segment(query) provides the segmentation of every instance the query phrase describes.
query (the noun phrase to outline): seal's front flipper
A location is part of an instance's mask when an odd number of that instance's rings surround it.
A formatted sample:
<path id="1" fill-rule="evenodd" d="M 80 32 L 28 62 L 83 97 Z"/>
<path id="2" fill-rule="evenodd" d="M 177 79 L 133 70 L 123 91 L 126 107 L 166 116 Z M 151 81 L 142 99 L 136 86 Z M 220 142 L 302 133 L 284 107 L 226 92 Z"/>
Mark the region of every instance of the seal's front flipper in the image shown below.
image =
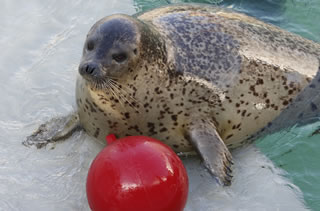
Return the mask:
<path id="1" fill-rule="evenodd" d="M 190 127 L 188 132 L 189 140 L 193 145 L 199 153 L 203 160 L 206 166 L 210 173 L 217 177 L 220 183 L 227 185 L 231 185 L 232 173 L 231 166 L 233 163 L 231 154 L 217 132 L 215 127 L 213 123 L 208 121 L 202 120 L 194 122 Z"/>
<path id="2" fill-rule="evenodd" d="M 72 133 L 79 129 L 80 129 L 80 127 L 79 118 L 77 113 L 74 113 L 74 114 L 63 117 L 51 119 L 51 120 L 41 125 L 40 126 L 33 134 L 29 136 L 22 142 L 24 146 L 29 146 L 34 145 L 38 148 L 41 148 L 45 146 L 49 143 L 56 142 L 67 138 L 72 135 Z"/>

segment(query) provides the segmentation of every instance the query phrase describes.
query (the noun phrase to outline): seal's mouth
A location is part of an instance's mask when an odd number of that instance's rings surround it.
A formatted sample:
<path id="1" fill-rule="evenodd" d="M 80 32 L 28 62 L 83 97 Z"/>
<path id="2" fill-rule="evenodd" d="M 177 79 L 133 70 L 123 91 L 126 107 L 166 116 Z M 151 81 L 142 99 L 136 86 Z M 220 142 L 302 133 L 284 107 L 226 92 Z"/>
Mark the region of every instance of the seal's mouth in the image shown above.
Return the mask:
<path id="1" fill-rule="evenodd" d="M 110 87 L 110 83 L 111 83 L 110 79 L 106 78 L 108 79 L 97 78 L 93 77 L 87 78 L 89 77 L 85 77 L 85 78 L 89 83 L 92 88 L 96 90 L 102 90 L 109 89 Z"/>
<path id="2" fill-rule="evenodd" d="M 91 84 L 93 88 L 98 89 L 105 89 L 108 83 L 108 78 L 103 75 L 101 69 L 101 68 L 97 63 L 91 62 L 88 62 L 80 64 L 79 68 L 79 72 L 82 77 Z"/>
<path id="3" fill-rule="evenodd" d="M 103 91 L 104 95 L 109 95 L 111 100 L 112 98 L 115 103 L 119 103 L 124 107 L 130 107 L 135 110 L 136 113 L 140 113 L 139 109 L 142 104 L 137 101 L 133 94 L 134 90 L 133 90 L 128 86 L 120 82 L 121 80 L 118 78 L 113 77 L 104 75 L 98 76 L 81 72 L 81 68 L 79 66 L 79 71 L 81 75 L 88 83 L 91 89 L 95 91 Z"/>

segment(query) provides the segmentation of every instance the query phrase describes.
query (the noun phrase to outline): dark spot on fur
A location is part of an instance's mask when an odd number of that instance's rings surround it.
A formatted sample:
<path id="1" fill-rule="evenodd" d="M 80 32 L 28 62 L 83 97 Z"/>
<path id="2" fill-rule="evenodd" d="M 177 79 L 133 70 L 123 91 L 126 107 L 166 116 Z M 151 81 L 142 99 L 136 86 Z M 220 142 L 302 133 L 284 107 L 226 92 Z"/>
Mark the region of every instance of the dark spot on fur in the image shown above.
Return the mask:
<path id="1" fill-rule="evenodd" d="M 130 118 L 130 114 L 131 113 L 127 112 L 123 115 L 127 118 L 125 119 L 129 119 Z"/>
<path id="2" fill-rule="evenodd" d="M 304 113 L 300 113 L 298 116 L 299 119 L 303 118 Z"/>
<path id="3" fill-rule="evenodd" d="M 259 78 L 258 78 L 256 82 L 256 85 L 260 85 L 264 84 L 264 83 L 263 79 Z"/>
<path id="4" fill-rule="evenodd" d="M 315 104 L 312 102 L 310 103 L 311 109 L 313 112 L 317 110 L 318 109 L 316 105 L 317 104 Z"/>
<path id="5" fill-rule="evenodd" d="M 252 90 L 250 91 L 255 92 L 255 88 L 252 84 L 249 88 L 249 90 Z"/>
<path id="6" fill-rule="evenodd" d="M 225 138 L 228 139 L 232 137 L 234 135 L 232 134 L 229 135 Z"/>
<path id="7" fill-rule="evenodd" d="M 156 134 L 156 131 L 154 130 L 155 128 L 155 124 L 151 122 L 149 122 L 148 121 L 147 126 L 149 129 L 149 133 L 152 135 Z"/>
<path id="8" fill-rule="evenodd" d="M 186 89 L 187 88 L 183 88 L 182 90 L 182 94 L 185 95 Z"/>
<path id="9" fill-rule="evenodd" d="M 171 118 L 173 121 L 177 121 L 177 115 L 172 115 Z"/>
<path id="10" fill-rule="evenodd" d="M 154 89 L 157 94 L 161 94 L 162 92 L 159 87 L 157 87 Z"/>
<path id="11" fill-rule="evenodd" d="M 138 125 L 135 125 L 128 128 L 130 130 L 135 130 L 137 133 L 142 134 L 141 130 L 139 129 Z"/>
<path id="12" fill-rule="evenodd" d="M 94 134 L 94 137 L 97 138 L 99 136 L 100 132 L 100 128 L 97 128 Z"/>
<path id="13" fill-rule="evenodd" d="M 164 132 L 167 131 L 167 128 L 164 127 L 160 129 L 160 132 Z"/>

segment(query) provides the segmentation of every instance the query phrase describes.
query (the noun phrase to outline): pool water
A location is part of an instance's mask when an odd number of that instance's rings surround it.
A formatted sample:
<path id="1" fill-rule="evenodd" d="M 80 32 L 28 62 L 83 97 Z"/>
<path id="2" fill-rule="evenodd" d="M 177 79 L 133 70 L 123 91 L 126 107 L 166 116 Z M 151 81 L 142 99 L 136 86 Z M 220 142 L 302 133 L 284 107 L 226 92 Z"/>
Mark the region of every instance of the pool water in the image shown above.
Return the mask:
<path id="1" fill-rule="evenodd" d="M 1 89 L 0 108 L 0 210 L 90 210 L 86 200 L 85 187 L 86 175 L 91 162 L 104 145 L 91 138 L 82 132 L 76 133 L 66 141 L 51 145 L 44 149 L 26 148 L 21 143 L 25 137 L 45 121 L 57 116 L 66 115 L 75 109 L 74 93 L 77 70 L 86 34 L 91 26 L 99 19 L 107 15 L 118 13 L 133 14 L 153 7 L 181 1 L 175 0 L 162 1 L 140 0 L 111 0 L 105 1 L 83 0 L 71 0 L 62 3 L 37 0 L 22 1 L 14 0 L 3 0 L 0 10 L 0 43 L 1 49 L 0 66 L 1 70 L 0 85 Z M 317 150 L 320 146 L 319 136 L 308 137 L 320 126 L 320 121 L 301 127 L 294 127 L 266 137 L 257 141 L 256 145 L 252 145 L 233 151 L 235 161 L 233 186 L 229 187 L 218 186 L 203 167 L 198 158 L 184 158 L 190 181 L 190 191 L 186 210 L 304 210 L 308 209 L 319 210 L 320 175 L 320 156 Z M 320 25 L 315 21 L 320 19 L 320 0 L 268 0 L 262 1 L 248 0 L 228 1 L 210 0 L 204 2 L 234 8 L 239 11 L 244 12 L 316 41 L 320 43 Z"/>

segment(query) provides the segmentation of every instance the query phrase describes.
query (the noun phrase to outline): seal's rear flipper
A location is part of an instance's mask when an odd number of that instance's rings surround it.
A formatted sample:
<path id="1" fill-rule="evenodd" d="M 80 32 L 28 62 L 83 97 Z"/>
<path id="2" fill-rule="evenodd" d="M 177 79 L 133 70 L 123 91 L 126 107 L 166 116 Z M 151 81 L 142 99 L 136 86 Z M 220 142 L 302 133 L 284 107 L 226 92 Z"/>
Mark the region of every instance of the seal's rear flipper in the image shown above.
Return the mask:
<path id="1" fill-rule="evenodd" d="M 288 107 L 281 112 L 277 117 L 264 128 L 255 135 L 250 138 L 253 140 L 262 137 L 268 134 L 270 134 L 286 129 L 290 128 L 295 125 L 296 126 L 301 126 L 312 123 L 319 120 L 320 116 L 320 92 L 319 94 L 320 86 L 320 57 L 319 59 L 319 64 L 318 71 L 314 78 L 311 81 L 308 86 L 304 88 L 288 106 Z M 316 134 L 320 131 L 316 130 L 311 135 L 311 136 Z"/>
<path id="2" fill-rule="evenodd" d="M 232 173 L 231 166 L 233 163 L 231 154 L 217 132 L 215 127 L 213 123 L 203 120 L 194 122 L 190 127 L 187 135 L 190 141 L 199 153 L 203 160 L 206 166 L 212 175 L 216 176 L 220 183 L 227 185 L 231 185 Z"/>
<path id="3" fill-rule="evenodd" d="M 28 146 L 34 145 L 38 148 L 41 148 L 45 146 L 49 143 L 56 142 L 67 138 L 72 135 L 72 133 L 79 129 L 80 129 L 80 127 L 79 118 L 77 113 L 74 113 L 74 114 L 58 118 L 51 119 L 51 120 L 39 126 L 39 128 L 31 135 L 26 138 L 27 139 L 22 142 L 23 145 Z"/>

